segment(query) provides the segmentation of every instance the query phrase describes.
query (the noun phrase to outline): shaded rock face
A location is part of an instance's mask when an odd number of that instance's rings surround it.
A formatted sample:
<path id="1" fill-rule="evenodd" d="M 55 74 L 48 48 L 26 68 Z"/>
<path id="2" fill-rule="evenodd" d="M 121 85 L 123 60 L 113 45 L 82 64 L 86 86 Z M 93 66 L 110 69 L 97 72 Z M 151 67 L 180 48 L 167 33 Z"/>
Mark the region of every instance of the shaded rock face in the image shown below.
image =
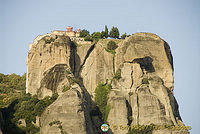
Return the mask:
<path id="1" fill-rule="evenodd" d="M 4 122 L 1 110 L 0 112 L 0 134 L 4 134 L 3 131 L 3 127 L 4 123 L 3 125 Z"/>
<path id="2" fill-rule="evenodd" d="M 41 81 L 41 85 L 37 92 L 38 97 L 40 98 L 44 98 L 46 96 L 52 96 L 53 93 L 58 93 L 58 94 L 62 93 L 62 90 L 64 86 L 69 85 L 69 82 L 66 76 L 66 70 L 70 69 L 69 68 L 67 64 L 57 64 L 51 68 L 43 73 L 43 77 Z"/>
<path id="3" fill-rule="evenodd" d="M 108 133 L 123 134 L 128 133 L 128 129 L 120 129 L 120 126 L 145 125 L 153 124 L 158 125 L 184 125 L 181 120 L 178 109 L 178 105 L 173 95 L 173 61 L 169 45 L 157 35 L 149 33 L 137 33 L 118 43 L 118 47 L 115 55 L 105 50 L 108 40 L 99 40 L 96 44 L 90 45 L 75 46 L 68 37 L 64 36 L 49 35 L 43 36 L 32 44 L 28 55 L 27 64 L 28 71 L 27 76 L 27 92 L 33 94 L 37 94 L 39 98 L 43 98 L 54 93 L 58 93 L 59 97 L 55 102 L 48 107 L 42 115 L 41 120 L 41 134 L 56 133 L 62 132 L 58 124 L 52 124 L 53 121 L 60 121 L 63 131 L 74 134 L 79 133 L 91 134 L 96 133 L 104 133 L 99 129 L 103 122 L 101 118 L 102 116 L 94 101 L 95 89 L 99 83 L 111 84 L 112 88 L 107 98 L 107 102 L 110 106 L 110 110 L 108 114 L 107 122 L 111 128 Z M 157 134 L 168 133 L 177 134 L 181 132 L 186 134 L 187 131 L 157 130 L 151 132 Z M 63 92 L 63 87 L 69 87 L 67 91 Z M 116 80 L 116 75 L 119 75 Z"/>

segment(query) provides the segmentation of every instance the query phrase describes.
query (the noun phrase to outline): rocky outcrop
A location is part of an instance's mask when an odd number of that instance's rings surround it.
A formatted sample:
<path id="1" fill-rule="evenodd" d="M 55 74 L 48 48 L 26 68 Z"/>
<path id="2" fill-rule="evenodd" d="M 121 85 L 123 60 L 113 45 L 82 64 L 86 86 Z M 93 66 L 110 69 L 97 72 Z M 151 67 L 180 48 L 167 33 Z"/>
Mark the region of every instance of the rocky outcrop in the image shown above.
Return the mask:
<path id="1" fill-rule="evenodd" d="M 100 127 L 103 122 L 101 118 L 102 116 L 96 103 L 94 102 L 95 90 L 99 83 L 107 84 L 111 84 L 112 88 L 107 99 L 107 103 L 110 107 L 106 123 L 110 124 L 110 129 L 108 133 L 124 134 L 129 132 L 128 129 L 122 129 L 118 126 L 151 125 L 149 124 L 160 125 L 168 125 L 175 126 L 180 125 L 184 126 L 178 111 L 178 105 L 173 95 L 173 60 L 169 46 L 166 42 L 156 35 L 151 33 L 137 33 L 123 40 L 116 40 L 118 47 L 115 54 L 108 51 L 106 47 L 109 40 L 103 39 L 92 45 L 79 45 L 71 41 L 69 37 L 49 34 L 38 38 L 31 46 L 27 61 L 28 74 L 27 72 L 27 92 L 33 94 L 37 94 L 40 99 L 58 92 L 59 96 L 58 99 L 46 109 L 41 118 L 41 134 L 52 133 L 58 133 L 62 131 L 69 133 L 86 133 L 90 134 L 97 133 L 102 133 Z M 165 129 L 161 130 L 154 130 L 151 132 L 156 134 L 169 133 L 177 134 L 181 132 L 188 133 L 187 131 L 168 130 Z"/>
<path id="2" fill-rule="evenodd" d="M 90 94 L 93 98 L 95 89 L 96 88 L 98 83 L 102 82 L 105 83 L 107 79 L 111 79 L 114 75 L 114 69 L 113 71 L 114 63 L 114 55 L 110 53 L 107 52 L 102 44 L 102 42 L 98 42 L 95 46 L 94 50 L 91 53 L 89 57 L 87 57 L 87 59 L 81 71 L 80 75 L 83 79 L 83 83 Z"/>
<path id="3" fill-rule="evenodd" d="M 69 67 L 73 59 L 74 58 L 70 57 L 72 52 L 70 48 L 72 48 L 72 42 L 71 42 L 69 37 L 65 36 L 53 35 L 45 35 L 47 36 L 42 36 L 42 38 L 36 41 L 34 41 L 33 45 L 32 43 L 28 54 L 27 63 L 26 61 L 27 67 L 27 75 L 26 92 L 29 93 L 33 94 L 37 94 L 39 87 L 40 89 L 41 83 L 42 78 L 43 80 L 44 74 L 42 74 L 53 66 L 57 64 L 67 64 Z"/>
<path id="4" fill-rule="evenodd" d="M 118 126 L 127 124 L 131 126 L 138 125 L 148 125 L 152 124 L 159 125 L 167 124 L 176 126 L 181 120 L 178 110 L 178 106 L 176 101 L 173 95 L 173 65 L 172 58 L 169 47 L 166 42 L 161 39 L 157 36 L 153 34 L 147 33 L 138 33 L 133 35 L 124 41 L 119 44 L 119 48 L 116 50 L 115 70 L 120 70 L 121 74 L 121 79 L 115 80 L 112 84 L 113 89 L 112 89 L 108 103 L 110 103 L 112 108 L 108 116 L 108 122 L 112 124 L 113 123 Z M 122 102 L 125 104 L 125 101 L 129 107 L 129 111 L 123 111 L 117 112 L 120 107 L 116 107 L 116 103 L 119 103 L 120 98 L 124 98 Z M 121 117 L 120 123 L 119 121 L 112 116 Z M 125 132 L 117 132 L 120 130 L 118 129 L 112 131 L 115 133 L 123 133 Z M 127 119 L 124 117 L 121 115 L 126 115 Z M 159 130 L 159 133 L 162 133 L 162 130 Z M 126 122 L 121 123 L 124 119 Z M 114 104 L 113 101 L 117 101 Z"/>
<path id="5" fill-rule="evenodd" d="M 85 107 L 83 94 L 80 92 L 82 92 L 79 86 L 78 85 L 74 85 L 71 89 L 67 91 L 63 94 L 59 96 L 59 97 L 53 104 L 48 107 L 42 116 L 41 121 L 41 129 L 40 133 L 43 134 L 51 133 L 52 134 L 57 134 L 61 132 L 59 131 L 63 131 L 67 133 L 78 134 L 95 133 L 92 127 L 93 126 L 89 115 L 89 110 Z M 57 121 L 61 122 L 61 124 L 55 124 L 56 120 Z M 63 128 L 59 130 L 59 125 Z M 89 105 L 88 102 L 87 105 Z"/>
<path id="6" fill-rule="evenodd" d="M 151 33 L 136 33 L 119 44 L 119 48 L 115 51 L 117 52 L 116 57 L 116 70 L 122 66 L 123 66 L 124 62 L 133 63 L 139 63 L 141 67 L 141 69 L 149 73 L 153 72 L 157 75 L 164 81 L 164 85 L 171 90 L 173 90 L 173 61 L 171 53 L 169 46 L 166 42 L 156 35 Z"/>

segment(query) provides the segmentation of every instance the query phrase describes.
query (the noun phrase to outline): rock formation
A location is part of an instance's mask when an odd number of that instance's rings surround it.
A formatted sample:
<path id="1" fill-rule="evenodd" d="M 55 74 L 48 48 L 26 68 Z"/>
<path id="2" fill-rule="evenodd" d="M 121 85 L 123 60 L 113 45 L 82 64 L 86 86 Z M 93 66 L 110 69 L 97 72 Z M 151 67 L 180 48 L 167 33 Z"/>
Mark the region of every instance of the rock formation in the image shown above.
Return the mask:
<path id="1" fill-rule="evenodd" d="M 150 124 L 159 125 L 171 125 L 175 126 L 180 125 L 184 126 L 181 120 L 178 109 L 178 105 L 173 95 L 173 81 L 173 61 L 169 45 L 157 35 L 150 33 L 137 33 L 123 40 L 116 40 L 118 47 L 115 54 L 109 52 L 105 49 L 109 39 L 103 39 L 92 45 L 84 45 L 78 46 L 66 36 L 52 34 L 48 34 L 36 39 L 30 48 L 27 60 L 27 93 L 36 94 L 40 99 L 58 92 L 59 98 L 45 110 L 40 120 L 41 126 L 40 130 L 41 134 L 56 133 L 63 131 L 74 134 L 85 134 L 102 133 L 100 127 L 103 122 L 99 109 L 94 101 L 95 89 L 99 83 L 110 83 L 112 87 L 107 99 L 107 103 L 110 107 L 107 122 L 110 126 L 110 130 L 106 133 L 124 134 L 128 133 L 128 129 L 120 129 L 119 126 L 150 125 Z M 180 131 L 174 130 L 163 129 L 161 130 L 153 130 L 152 133 L 154 134 L 171 133 L 169 134 L 189 133 L 181 129 Z"/>

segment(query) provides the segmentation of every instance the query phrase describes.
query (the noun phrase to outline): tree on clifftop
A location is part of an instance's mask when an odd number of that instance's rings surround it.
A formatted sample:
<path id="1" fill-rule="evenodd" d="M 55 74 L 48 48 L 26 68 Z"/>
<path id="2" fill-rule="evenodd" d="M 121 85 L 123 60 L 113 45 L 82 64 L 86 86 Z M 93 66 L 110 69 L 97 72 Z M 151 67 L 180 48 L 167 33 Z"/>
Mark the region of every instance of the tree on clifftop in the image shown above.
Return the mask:
<path id="1" fill-rule="evenodd" d="M 101 33 L 99 32 L 95 32 L 92 34 L 92 38 L 97 39 L 101 39 L 102 37 Z"/>
<path id="2" fill-rule="evenodd" d="M 110 31 L 110 37 L 115 38 L 119 38 L 119 32 L 118 28 L 113 26 L 111 30 Z"/>
<path id="3" fill-rule="evenodd" d="M 121 39 L 125 39 L 127 37 L 126 33 L 122 35 L 121 34 Z"/>
<path id="4" fill-rule="evenodd" d="M 86 37 L 88 34 L 90 37 L 89 31 L 85 29 L 84 29 L 80 31 L 80 37 Z"/>
<path id="5" fill-rule="evenodd" d="M 108 29 L 106 24 L 105 27 L 105 38 L 108 38 Z"/>

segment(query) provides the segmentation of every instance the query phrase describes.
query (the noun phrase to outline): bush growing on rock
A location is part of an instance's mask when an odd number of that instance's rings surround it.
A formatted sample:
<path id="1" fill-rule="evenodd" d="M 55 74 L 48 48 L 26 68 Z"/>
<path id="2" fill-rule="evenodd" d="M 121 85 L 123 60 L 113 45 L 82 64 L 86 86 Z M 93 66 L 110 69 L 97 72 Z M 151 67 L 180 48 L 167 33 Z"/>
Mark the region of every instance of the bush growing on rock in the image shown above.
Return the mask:
<path id="1" fill-rule="evenodd" d="M 111 84 L 106 84 L 106 85 L 102 83 L 99 83 L 96 88 L 95 91 L 95 101 L 101 112 L 104 120 L 106 120 L 109 110 L 110 108 L 108 104 L 107 106 L 107 103 L 108 95 L 111 89 Z"/>
<path id="2" fill-rule="evenodd" d="M 85 29 L 84 29 L 80 31 L 80 37 L 85 37 L 89 35 L 90 37 L 89 31 Z"/>
<path id="3" fill-rule="evenodd" d="M 108 42 L 107 47 L 108 50 L 114 50 L 118 47 L 116 43 L 115 42 L 111 40 L 111 41 Z"/>

